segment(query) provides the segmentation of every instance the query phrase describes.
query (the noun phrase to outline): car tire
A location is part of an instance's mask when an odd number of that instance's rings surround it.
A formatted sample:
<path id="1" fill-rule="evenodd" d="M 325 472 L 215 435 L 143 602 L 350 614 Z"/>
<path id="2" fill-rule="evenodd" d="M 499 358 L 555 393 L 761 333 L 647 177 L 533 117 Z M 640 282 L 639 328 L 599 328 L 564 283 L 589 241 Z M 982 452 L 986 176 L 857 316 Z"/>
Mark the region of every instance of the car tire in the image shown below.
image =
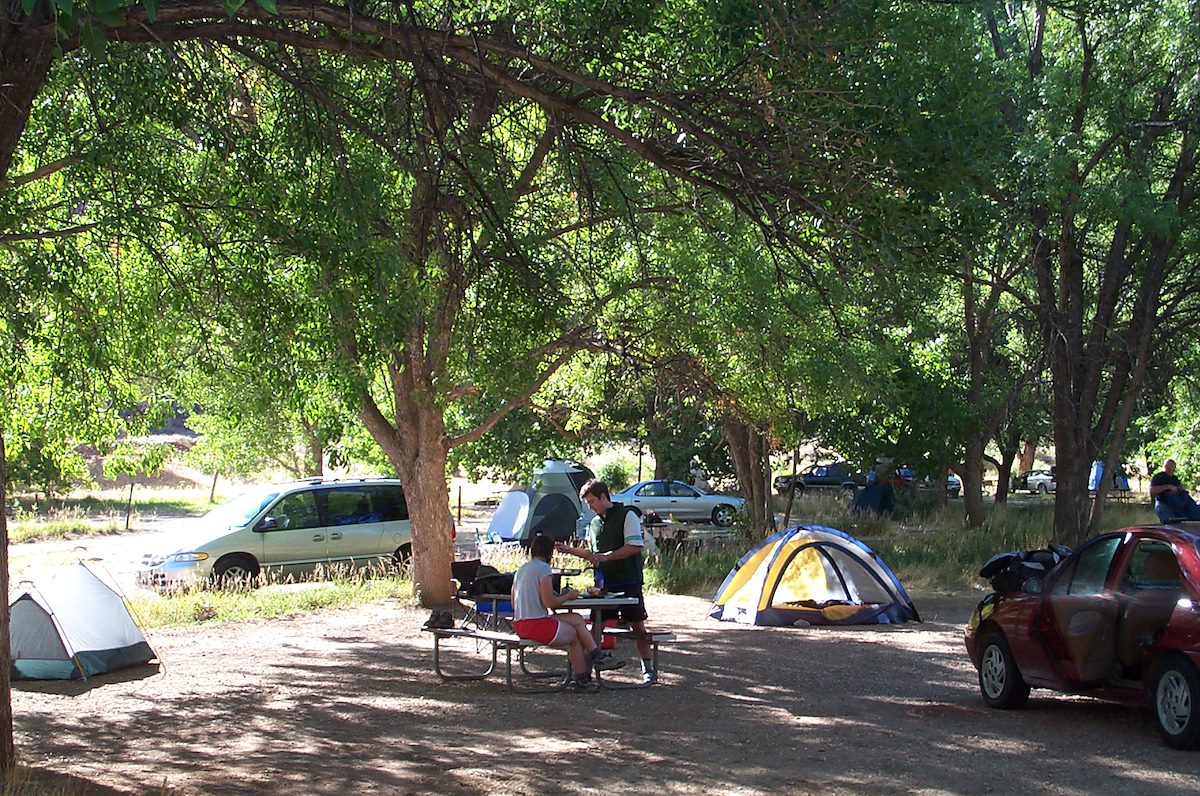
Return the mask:
<path id="1" fill-rule="evenodd" d="M 1192 664 L 1182 656 L 1174 655 L 1167 658 L 1156 667 L 1150 682 L 1150 696 L 1159 733 L 1167 744 L 1175 749 L 1192 750 L 1200 748 L 1200 675 Z"/>
<path id="2" fill-rule="evenodd" d="M 1038 484 L 1037 490 L 1039 494 L 1044 495 L 1048 494 L 1048 486 L 1044 483 L 1040 483 L 1042 484 Z"/>
<path id="3" fill-rule="evenodd" d="M 1031 688 L 1023 679 L 1004 636 L 996 630 L 985 637 L 980 647 L 980 657 L 978 675 L 980 690 L 984 700 L 990 707 L 1005 710 L 1022 708 L 1027 703 Z"/>
<path id="4" fill-rule="evenodd" d="M 960 494 L 959 490 L 952 490 L 947 492 L 948 498 L 954 499 L 959 498 Z"/>
<path id="5" fill-rule="evenodd" d="M 403 572 L 410 568 L 412 563 L 412 547 L 410 543 L 399 546 L 393 553 L 393 560 L 396 567 L 399 571 Z"/>
<path id="6" fill-rule="evenodd" d="M 851 501 L 855 498 L 857 491 L 856 487 L 852 485 L 843 485 L 841 489 L 841 494 L 844 500 Z"/>
<path id="7" fill-rule="evenodd" d="M 214 566 L 212 572 L 212 580 L 220 588 L 230 588 L 245 587 L 252 583 L 258 576 L 260 572 L 259 564 L 252 556 L 245 554 L 230 554 L 219 559 Z"/>
<path id="8" fill-rule="evenodd" d="M 718 527 L 727 527 L 732 525 L 736 514 L 736 510 L 733 506 L 726 504 L 721 504 L 713 509 L 711 517 L 712 523 Z"/>

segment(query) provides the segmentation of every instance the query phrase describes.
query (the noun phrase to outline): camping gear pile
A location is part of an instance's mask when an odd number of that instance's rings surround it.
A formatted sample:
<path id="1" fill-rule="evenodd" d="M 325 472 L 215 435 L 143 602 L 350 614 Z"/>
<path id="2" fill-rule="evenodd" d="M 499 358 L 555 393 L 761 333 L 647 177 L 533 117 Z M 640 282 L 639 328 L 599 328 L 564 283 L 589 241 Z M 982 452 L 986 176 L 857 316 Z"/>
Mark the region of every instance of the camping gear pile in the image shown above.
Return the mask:
<path id="1" fill-rule="evenodd" d="M 820 526 L 796 526 L 767 538 L 746 553 L 730 572 L 716 594 L 710 616 L 719 620 L 758 625 L 798 625 L 887 624 L 921 620 L 902 584 L 885 563 L 863 542 L 839 530 Z"/>
<path id="2" fill-rule="evenodd" d="M 1045 576 L 1060 562 L 1071 554 L 1070 548 L 1053 544 L 1044 549 L 1010 551 L 997 554 L 991 557 L 981 569 L 979 575 L 988 580 L 994 592 L 1002 595 L 1020 591 L 1037 593 L 1041 591 Z"/>
<path id="3" fill-rule="evenodd" d="M 123 598 L 83 563 L 79 563 L 56 572 L 38 585 L 27 581 L 21 584 L 23 588 L 10 603 L 11 672 L 14 679 L 79 679 L 145 664 L 156 658 L 156 654 L 130 614 Z"/>

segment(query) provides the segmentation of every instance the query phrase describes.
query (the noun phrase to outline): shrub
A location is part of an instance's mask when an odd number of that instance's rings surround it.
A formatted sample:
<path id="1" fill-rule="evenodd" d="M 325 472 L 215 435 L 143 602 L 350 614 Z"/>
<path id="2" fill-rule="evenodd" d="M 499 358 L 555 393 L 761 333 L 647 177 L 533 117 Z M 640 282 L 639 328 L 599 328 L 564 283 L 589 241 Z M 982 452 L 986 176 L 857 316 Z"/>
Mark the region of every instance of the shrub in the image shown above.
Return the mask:
<path id="1" fill-rule="evenodd" d="M 615 458 L 605 463 L 598 472 L 597 477 L 608 485 L 611 492 L 616 492 L 632 485 L 632 469 L 628 462 L 620 458 Z"/>

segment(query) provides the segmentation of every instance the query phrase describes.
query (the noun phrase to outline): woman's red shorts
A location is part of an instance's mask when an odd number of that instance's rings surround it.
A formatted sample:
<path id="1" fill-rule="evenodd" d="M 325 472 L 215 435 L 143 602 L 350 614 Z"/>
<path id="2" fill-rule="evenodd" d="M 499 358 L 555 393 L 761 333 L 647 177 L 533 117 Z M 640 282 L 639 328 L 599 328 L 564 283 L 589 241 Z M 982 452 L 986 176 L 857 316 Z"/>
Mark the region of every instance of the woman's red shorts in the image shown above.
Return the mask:
<path id="1" fill-rule="evenodd" d="M 532 619 L 518 620 L 513 623 L 514 630 L 519 637 L 535 641 L 541 644 L 550 644 L 557 634 L 559 627 L 559 621 L 551 616 Z"/>

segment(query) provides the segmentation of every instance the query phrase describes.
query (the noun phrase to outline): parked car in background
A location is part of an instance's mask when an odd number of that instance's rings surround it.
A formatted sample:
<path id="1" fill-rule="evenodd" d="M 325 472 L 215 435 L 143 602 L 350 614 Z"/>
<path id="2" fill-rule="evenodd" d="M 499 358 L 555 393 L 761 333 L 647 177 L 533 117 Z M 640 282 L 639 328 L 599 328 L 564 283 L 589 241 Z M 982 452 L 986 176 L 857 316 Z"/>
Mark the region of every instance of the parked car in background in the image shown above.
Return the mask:
<path id="1" fill-rule="evenodd" d="M 143 585 L 162 588 L 213 581 L 219 583 L 251 580 L 267 569 L 286 577 L 307 574 L 324 565 L 360 568 L 404 562 L 411 556 L 411 531 L 404 492 L 399 480 L 378 478 L 344 479 L 316 479 L 254 488 L 215 508 L 198 521 L 198 528 L 173 549 L 148 553 L 143 557 L 137 580 Z"/>
<path id="2" fill-rule="evenodd" d="M 995 591 L 978 604 L 965 631 L 965 646 L 977 672 L 982 697 L 989 706 L 1001 709 L 1023 708 L 1033 687 L 1151 705 L 1161 737 L 1173 748 L 1200 749 L 1200 523 L 1169 526 L 1137 526 L 1093 537 L 1045 574 L 1022 570 L 1015 578 L 1000 579 L 1009 572 L 989 573 Z"/>
<path id="3" fill-rule="evenodd" d="M 831 463 L 811 465 L 798 473 L 795 482 L 795 490 L 798 495 L 808 490 L 839 490 L 850 496 L 868 483 L 868 477 L 862 468 L 855 468 L 845 461 L 836 461 Z M 932 488 L 935 484 L 931 478 L 918 479 L 912 468 L 902 465 L 887 472 L 876 472 L 876 482 L 900 489 L 911 488 L 914 484 L 919 488 Z M 794 483 L 791 474 L 774 477 L 773 487 L 778 494 L 786 495 Z M 947 495 L 952 498 L 961 495 L 961 482 L 956 475 L 949 474 L 946 481 Z"/>
<path id="4" fill-rule="evenodd" d="M 1056 475 L 1050 471 L 1041 469 L 1028 471 L 1019 476 L 1017 489 L 1029 491 L 1034 494 L 1045 494 L 1056 491 Z"/>
<path id="5" fill-rule="evenodd" d="M 726 527 L 732 524 L 737 511 L 743 507 L 745 501 L 741 498 L 702 492 L 683 482 L 671 480 L 649 480 L 640 482 L 611 495 L 613 501 L 638 508 L 645 517 L 650 512 L 656 512 L 660 517 L 697 522 L 709 522 L 720 527 Z"/>
<path id="6" fill-rule="evenodd" d="M 814 464 L 799 472 L 795 480 L 791 475 L 777 476 L 773 481 L 773 486 L 777 493 L 785 496 L 794 485 L 795 493 L 800 494 L 809 489 L 823 490 L 836 489 L 852 493 L 866 483 L 866 474 L 841 460 L 826 464 Z"/>
<path id="7" fill-rule="evenodd" d="M 956 498 L 960 496 L 962 488 L 962 483 L 960 477 L 953 473 L 949 473 L 946 479 L 946 486 L 947 496 L 951 498 Z"/>

